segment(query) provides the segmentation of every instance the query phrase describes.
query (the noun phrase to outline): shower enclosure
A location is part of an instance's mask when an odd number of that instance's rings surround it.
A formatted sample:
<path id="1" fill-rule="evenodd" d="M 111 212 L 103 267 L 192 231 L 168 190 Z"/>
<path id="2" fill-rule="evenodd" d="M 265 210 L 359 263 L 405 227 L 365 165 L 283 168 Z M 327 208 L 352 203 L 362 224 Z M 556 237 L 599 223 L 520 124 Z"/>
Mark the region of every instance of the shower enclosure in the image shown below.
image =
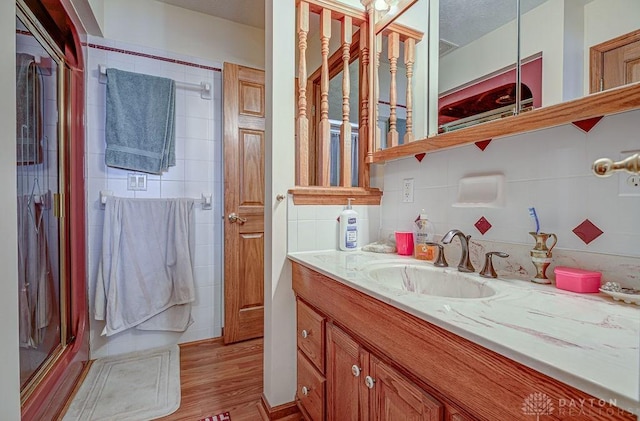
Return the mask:
<path id="1" fill-rule="evenodd" d="M 17 193 L 17 224 L 19 353 L 22 420 L 55 418 L 87 360 L 87 340 L 84 335 L 86 315 L 84 255 L 84 199 L 82 170 L 83 134 L 83 79 L 81 52 L 75 32 L 60 3 L 17 0 L 16 7 L 16 98 L 15 153 Z"/>
<path id="2" fill-rule="evenodd" d="M 18 238 L 20 380 L 22 389 L 33 380 L 39 368 L 45 364 L 49 357 L 55 355 L 66 337 L 65 327 L 61 315 L 65 311 L 63 298 L 65 284 L 61 282 L 61 258 L 65 240 L 57 209 L 60 195 L 59 185 L 64 176 L 59 166 L 58 151 L 60 140 L 58 129 L 58 64 L 44 46 L 35 37 L 18 17 L 16 23 L 16 140 Z"/>

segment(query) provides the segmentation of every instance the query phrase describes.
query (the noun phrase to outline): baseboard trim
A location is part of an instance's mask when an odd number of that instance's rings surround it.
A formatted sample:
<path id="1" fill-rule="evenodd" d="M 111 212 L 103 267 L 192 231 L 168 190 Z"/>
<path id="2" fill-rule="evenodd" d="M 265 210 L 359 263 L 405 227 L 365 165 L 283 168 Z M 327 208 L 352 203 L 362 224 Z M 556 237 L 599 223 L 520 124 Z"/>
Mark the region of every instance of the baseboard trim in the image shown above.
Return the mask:
<path id="1" fill-rule="evenodd" d="M 272 421 L 288 419 L 295 419 L 295 416 L 301 416 L 300 411 L 295 401 L 283 404 L 271 408 L 263 392 L 260 402 L 258 404 L 258 410 L 263 421 Z"/>

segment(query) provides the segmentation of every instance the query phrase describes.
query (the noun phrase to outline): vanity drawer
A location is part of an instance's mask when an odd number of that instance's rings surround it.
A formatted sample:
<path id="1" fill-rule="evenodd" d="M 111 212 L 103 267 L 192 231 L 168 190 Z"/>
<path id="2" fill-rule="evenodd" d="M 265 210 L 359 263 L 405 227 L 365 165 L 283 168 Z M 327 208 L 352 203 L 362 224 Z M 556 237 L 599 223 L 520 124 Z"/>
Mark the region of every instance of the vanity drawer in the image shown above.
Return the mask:
<path id="1" fill-rule="evenodd" d="M 325 319 L 310 307 L 300 300 L 297 300 L 297 341 L 298 347 L 323 375 L 325 371 L 325 362 L 324 358 L 325 352 Z"/>
<path id="2" fill-rule="evenodd" d="M 311 363 L 310 363 L 302 352 L 298 349 L 297 354 L 297 386 L 296 395 L 299 403 L 304 409 L 305 415 L 312 421 L 323 421 L 325 418 L 325 379 Z"/>

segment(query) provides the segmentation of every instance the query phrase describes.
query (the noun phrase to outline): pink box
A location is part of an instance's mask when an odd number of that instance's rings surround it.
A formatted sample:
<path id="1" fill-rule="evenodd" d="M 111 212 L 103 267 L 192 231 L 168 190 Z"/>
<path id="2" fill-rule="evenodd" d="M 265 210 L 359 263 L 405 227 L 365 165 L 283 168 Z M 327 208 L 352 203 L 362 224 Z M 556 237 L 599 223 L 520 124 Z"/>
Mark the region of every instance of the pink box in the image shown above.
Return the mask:
<path id="1" fill-rule="evenodd" d="M 556 277 L 556 287 L 560 289 L 581 293 L 598 293 L 601 285 L 601 272 L 590 271 L 574 268 L 558 266 L 554 270 Z"/>
<path id="2" fill-rule="evenodd" d="M 402 255 L 413 255 L 414 247 L 414 241 L 412 232 L 404 232 L 396 231 L 395 233 L 397 252 L 397 254 Z"/>

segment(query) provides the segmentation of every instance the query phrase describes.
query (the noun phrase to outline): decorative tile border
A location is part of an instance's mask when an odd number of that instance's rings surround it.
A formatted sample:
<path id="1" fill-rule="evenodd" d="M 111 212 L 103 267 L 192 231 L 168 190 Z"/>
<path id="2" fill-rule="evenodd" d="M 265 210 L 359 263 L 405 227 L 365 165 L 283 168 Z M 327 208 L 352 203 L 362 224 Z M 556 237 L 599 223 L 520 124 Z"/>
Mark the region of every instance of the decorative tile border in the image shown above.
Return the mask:
<path id="1" fill-rule="evenodd" d="M 594 224 L 588 219 L 585 219 L 582 223 L 575 227 L 572 231 L 587 245 L 604 233 L 601 229 Z"/>
<path id="2" fill-rule="evenodd" d="M 199 68 L 214 71 L 220 72 L 223 70 L 217 67 L 203 65 L 186 61 L 159 56 L 145 53 L 117 48 L 105 46 L 97 44 L 91 43 L 83 43 L 82 45 L 88 47 L 106 51 L 114 52 L 140 57 L 152 59 L 166 62 L 178 64 L 186 66 Z"/>
<path id="3" fill-rule="evenodd" d="M 488 220 L 483 216 L 474 224 L 474 225 L 483 236 L 492 226 Z"/>
<path id="4" fill-rule="evenodd" d="M 484 151 L 492 140 L 493 139 L 486 139 L 488 140 L 479 141 L 475 142 L 475 145 L 482 151 Z"/>
<path id="5" fill-rule="evenodd" d="M 602 116 L 598 116 L 600 117 L 596 117 L 588 119 L 572 122 L 573 125 L 578 128 L 587 133 L 604 117 Z"/>

